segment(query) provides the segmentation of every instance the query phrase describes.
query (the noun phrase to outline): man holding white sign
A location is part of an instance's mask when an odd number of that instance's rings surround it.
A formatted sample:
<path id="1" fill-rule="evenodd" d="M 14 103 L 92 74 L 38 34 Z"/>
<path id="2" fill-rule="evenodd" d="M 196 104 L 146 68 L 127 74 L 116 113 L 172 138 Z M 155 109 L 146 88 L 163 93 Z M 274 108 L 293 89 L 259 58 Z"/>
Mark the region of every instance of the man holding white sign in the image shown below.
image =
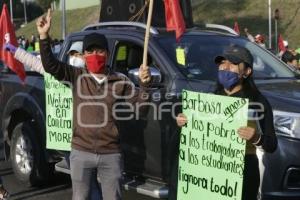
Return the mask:
<path id="1" fill-rule="evenodd" d="M 242 168 L 243 178 L 242 200 L 252 200 L 257 199 L 259 184 L 259 171 L 258 160 L 256 154 L 256 147 L 259 146 L 266 152 L 271 153 L 275 151 L 277 147 L 277 140 L 274 129 L 272 109 L 265 97 L 260 93 L 255 85 L 252 77 L 253 69 L 253 58 L 250 52 L 246 49 L 237 45 L 234 45 L 227 48 L 222 55 L 216 57 L 215 62 L 218 66 L 218 87 L 215 93 L 224 96 L 242 98 L 234 100 L 226 106 L 222 106 L 223 101 L 220 101 L 220 116 L 225 117 L 226 123 L 217 123 L 223 120 L 217 118 L 203 126 L 207 139 L 212 132 L 219 137 L 229 138 L 238 142 L 238 137 L 246 141 L 246 148 L 245 152 L 236 150 L 237 153 L 231 158 L 235 158 L 244 154 L 244 160 L 245 164 L 243 168 L 238 165 L 232 168 L 229 172 L 236 173 L 240 172 Z M 226 130 L 225 126 L 231 123 L 239 109 L 245 105 L 245 98 L 249 100 L 249 108 L 254 110 L 257 113 L 256 118 L 248 119 L 248 126 L 237 127 L 231 131 Z M 221 193 L 219 199 L 231 198 L 232 195 L 235 195 L 235 185 L 230 185 L 227 180 L 222 187 L 215 187 L 215 182 L 208 180 L 209 187 L 208 190 L 213 193 Z M 176 118 L 178 126 L 183 127 L 183 126 L 201 129 L 202 121 L 194 119 L 194 115 L 185 115 L 181 113 Z M 203 139 L 203 143 L 199 142 L 199 148 L 207 150 L 208 149 L 214 151 L 216 146 L 232 152 L 232 146 L 218 146 L 210 141 Z M 209 162 L 209 158 L 204 156 L 200 159 L 193 155 L 193 163 L 197 161 L 204 166 L 212 166 L 214 162 Z M 183 93 L 183 107 L 193 110 L 193 105 L 188 104 L 190 99 L 184 97 L 184 93 L 188 94 L 185 90 Z M 199 94 L 195 101 L 200 105 L 204 95 Z M 221 163 L 220 166 L 228 166 L 221 160 L 216 160 L 216 164 L 215 168 L 220 168 L 217 164 Z M 183 171 L 179 167 L 179 183 L 185 176 L 182 175 Z M 201 177 L 201 189 L 205 190 L 205 179 Z M 181 132 L 180 146 L 184 146 L 184 138 Z M 201 105 L 194 109 L 201 113 Z M 182 158 L 181 152 L 179 152 L 180 163 L 183 163 Z M 217 103 L 213 103 L 215 107 L 214 111 L 218 111 Z M 180 189 L 178 186 L 178 195 L 182 197 Z M 226 157 L 226 152 L 221 158 Z M 214 97 L 216 101 L 219 97 Z M 191 135 L 187 140 L 191 140 Z M 195 141 L 193 145 L 195 149 Z M 229 175 L 231 173 L 225 172 Z"/>

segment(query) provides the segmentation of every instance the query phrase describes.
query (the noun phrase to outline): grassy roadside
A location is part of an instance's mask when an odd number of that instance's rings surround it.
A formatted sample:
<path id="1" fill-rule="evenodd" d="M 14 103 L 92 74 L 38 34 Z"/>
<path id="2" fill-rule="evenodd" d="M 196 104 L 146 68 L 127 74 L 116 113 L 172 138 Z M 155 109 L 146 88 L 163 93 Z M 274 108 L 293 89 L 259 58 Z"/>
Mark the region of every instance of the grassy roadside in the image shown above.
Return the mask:
<path id="1" fill-rule="evenodd" d="M 193 10 L 194 20 L 199 23 L 213 23 L 226 25 L 233 28 L 235 20 L 238 21 L 241 33 L 244 34 L 244 28 L 248 28 L 253 35 L 260 33 L 264 35 L 268 41 L 269 29 L 269 23 L 268 0 L 194 0 L 196 3 Z M 272 17 L 276 8 L 280 10 L 281 19 L 278 22 L 278 33 L 282 34 L 283 38 L 289 41 L 289 46 L 294 48 L 300 47 L 300 29 L 298 28 L 300 20 L 300 0 L 272 0 L 271 9 L 272 7 Z M 273 45 L 275 42 L 274 34 L 275 30 L 275 22 L 273 18 L 272 23 L 272 29 Z"/>
<path id="2" fill-rule="evenodd" d="M 264 35 L 268 40 L 268 29 L 269 25 L 268 18 L 268 0 L 193 0 L 193 12 L 195 23 L 212 23 L 223 24 L 233 28 L 234 20 L 238 21 L 242 35 L 244 29 L 246 26 L 253 35 L 260 33 Z M 272 0 L 272 15 L 277 7 L 280 9 L 281 17 L 278 24 L 278 32 L 282 35 L 284 39 L 289 41 L 290 47 L 295 48 L 300 47 L 300 29 L 298 27 L 300 20 L 300 0 Z M 95 6 L 86 8 L 67 11 L 67 33 L 81 30 L 85 26 L 98 21 L 100 11 L 98 6 Z M 61 38 L 61 12 L 56 10 L 53 14 L 53 24 L 51 34 L 53 38 Z M 24 35 L 29 38 L 32 33 L 36 34 L 35 20 L 25 27 L 18 30 L 16 35 Z M 272 43 L 275 44 L 274 33 L 274 19 L 272 25 L 273 39 Z"/>
<path id="3" fill-rule="evenodd" d="M 81 29 L 87 25 L 98 22 L 100 11 L 100 10 L 99 6 L 93 6 L 91 7 L 72 10 L 68 10 L 66 14 L 67 30 L 67 34 L 73 32 L 81 30 Z M 52 26 L 51 31 L 50 33 L 52 38 L 61 38 L 61 20 L 62 12 L 60 11 L 54 11 L 53 13 L 52 22 Z M 30 38 L 31 34 L 33 34 L 37 35 L 36 25 L 35 24 L 35 20 L 26 25 L 25 27 L 21 28 L 16 32 L 17 36 L 24 35 L 25 35 L 26 38 Z"/>

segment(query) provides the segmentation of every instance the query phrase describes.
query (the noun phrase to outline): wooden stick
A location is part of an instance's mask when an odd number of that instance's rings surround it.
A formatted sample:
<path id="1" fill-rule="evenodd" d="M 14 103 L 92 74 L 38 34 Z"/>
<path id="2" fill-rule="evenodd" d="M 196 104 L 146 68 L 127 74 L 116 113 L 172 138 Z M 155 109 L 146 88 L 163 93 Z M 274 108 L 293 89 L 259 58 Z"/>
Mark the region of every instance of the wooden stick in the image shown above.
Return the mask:
<path id="1" fill-rule="evenodd" d="M 148 0 L 150 1 L 148 15 L 147 21 L 147 25 L 145 34 L 144 45 L 143 62 L 142 66 L 145 67 L 147 66 L 147 61 L 148 47 L 150 32 L 151 23 L 152 19 L 153 7 L 153 1 L 155 0 Z"/>

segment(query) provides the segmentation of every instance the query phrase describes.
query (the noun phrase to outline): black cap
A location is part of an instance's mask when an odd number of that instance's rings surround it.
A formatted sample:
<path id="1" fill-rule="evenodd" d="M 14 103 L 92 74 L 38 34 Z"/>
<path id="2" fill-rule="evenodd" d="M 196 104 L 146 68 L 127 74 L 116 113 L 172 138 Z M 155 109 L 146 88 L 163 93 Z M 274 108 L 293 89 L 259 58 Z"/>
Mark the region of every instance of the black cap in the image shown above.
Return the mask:
<path id="1" fill-rule="evenodd" d="M 215 63 L 218 64 L 223 60 L 228 60 L 233 63 L 235 64 L 239 64 L 243 62 L 249 65 L 247 66 L 253 68 L 253 57 L 248 49 L 245 48 L 237 45 L 233 45 L 225 49 L 223 54 L 216 57 L 215 58 Z"/>
<path id="2" fill-rule="evenodd" d="M 83 51 L 84 51 L 93 46 L 97 47 L 101 49 L 104 49 L 108 51 L 108 43 L 106 37 L 102 34 L 96 33 L 92 33 L 90 34 L 85 36 L 83 40 Z"/>

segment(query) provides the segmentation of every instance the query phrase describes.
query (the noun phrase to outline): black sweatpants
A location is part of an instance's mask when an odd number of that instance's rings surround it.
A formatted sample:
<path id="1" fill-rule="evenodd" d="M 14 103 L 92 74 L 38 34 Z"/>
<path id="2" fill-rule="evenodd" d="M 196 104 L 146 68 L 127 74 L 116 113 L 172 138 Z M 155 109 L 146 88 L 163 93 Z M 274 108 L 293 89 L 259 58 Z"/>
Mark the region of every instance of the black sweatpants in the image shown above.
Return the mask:
<path id="1" fill-rule="evenodd" d="M 260 182 L 259 167 L 258 159 L 256 155 L 246 155 L 245 158 L 245 165 L 244 174 L 243 185 L 242 200 L 257 200 L 258 191 Z"/>

